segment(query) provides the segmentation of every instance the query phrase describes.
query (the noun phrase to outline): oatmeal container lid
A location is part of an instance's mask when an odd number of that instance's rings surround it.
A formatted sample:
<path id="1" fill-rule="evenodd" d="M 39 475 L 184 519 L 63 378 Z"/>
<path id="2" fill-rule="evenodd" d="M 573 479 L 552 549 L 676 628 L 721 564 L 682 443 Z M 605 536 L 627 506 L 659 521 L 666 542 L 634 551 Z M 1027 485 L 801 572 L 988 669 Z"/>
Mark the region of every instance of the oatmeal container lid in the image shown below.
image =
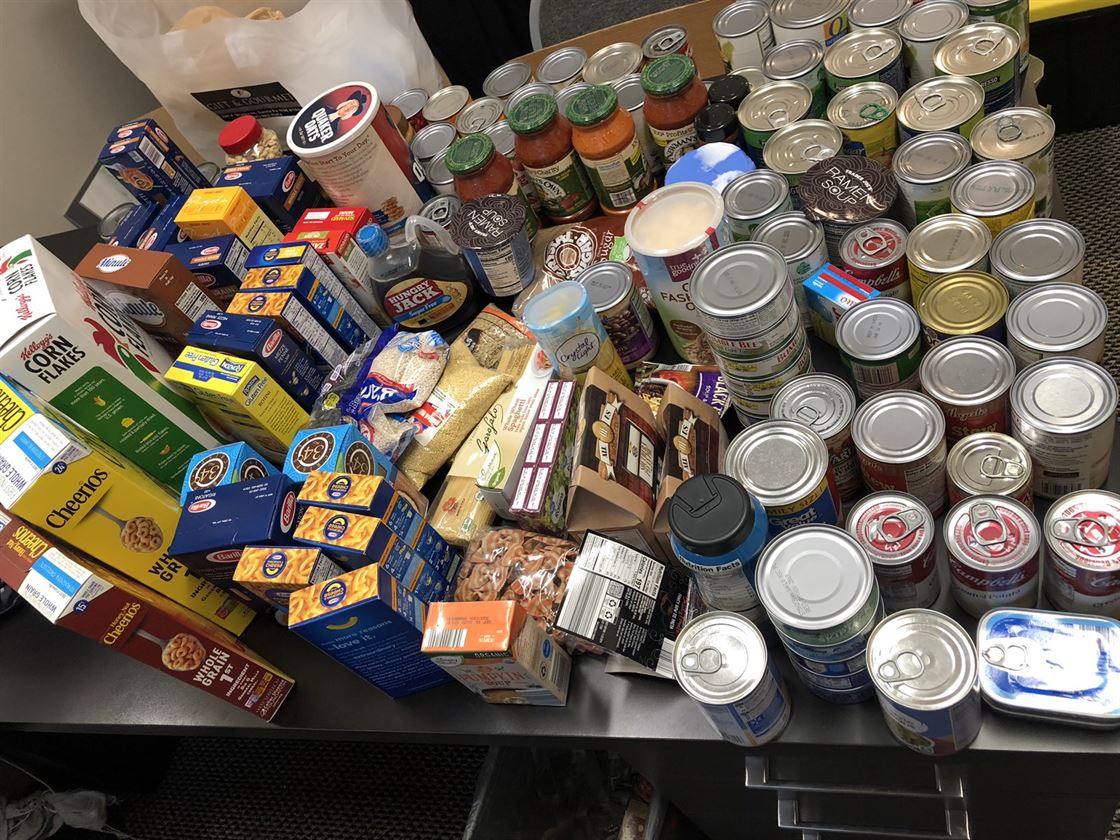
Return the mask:
<path id="1" fill-rule="evenodd" d="M 846 232 L 840 244 L 840 255 L 846 265 L 862 269 L 875 269 L 887 267 L 904 258 L 907 239 L 906 227 L 890 219 L 876 219 Z"/>
<path id="2" fill-rule="evenodd" d="M 488 74 L 482 84 L 485 95 L 504 99 L 532 80 L 532 69 L 528 63 L 520 61 L 511 61 L 497 67 Z"/>
<path id="3" fill-rule="evenodd" d="M 869 81 L 849 86 L 839 91 L 829 102 L 827 109 L 827 119 L 833 124 L 841 128 L 860 129 L 879 124 L 894 112 L 898 101 L 898 94 L 891 86 L 881 82 Z"/>
<path id="4" fill-rule="evenodd" d="M 456 120 L 456 129 L 462 135 L 481 132 L 499 122 L 503 116 L 503 103 L 496 97 L 483 97 L 465 106 Z"/>
<path id="5" fill-rule="evenodd" d="M 545 95 L 555 97 L 556 92 L 551 86 L 542 82 L 532 82 L 517 88 L 506 100 L 506 108 L 507 112 L 512 112 L 519 103 L 525 98 L 531 95 Z"/>
<path id="6" fill-rule="evenodd" d="M 973 151 L 978 159 L 997 160 L 1020 160 L 1042 152 L 1053 143 L 1056 131 L 1055 122 L 1049 114 L 1039 108 L 1029 107 L 1014 107 L 1001 110 L 984 117 L 972 130 L 969 140 Z"/>
<path id="7" fill-rule="evenodd" d="M 774 80 L 795 80 L 813 70 L 823 62 L 825 51 L 823 44 L 812 40 L 794 40 L 773 46 L 766 54 L 763 62 L 762 69 L 767 78 Z"/>
<path id="8" fill-rule="evenodd" d="M 959 0 L 927 0 L 912 7 L 903 17 L 899 25 L 899 33 L 907 42 L 924 42 L 935 41 L 960 28 L 968 22 L 969 7 Z"/>
<path id="9" fill-rule="evenodd" d="M 608 84 L 636 72 L 643 60 L 642 48 L 637 44 L 629 42 L 617 42 L 604 47 L 597 51 L 588 58 L 583 70 L 584 80 L 590 84 Z"/>
<path id="10" fill-rule="evenodd" d="M 986 257 L 991 243 L 991 232 L 979 219 L 959 213 L 950 213 L 932 217 L 918 224 L 910 233 L 907 245 L 907 257 L 910 262 L 924 270 L 941 274 L 965 270 L 975 265 Z"/>
<path id="11" fill-rule="evenodd" d="M 919 315 L 923 324 L 943 335 L 969 335 L 983 332 L 1001 322 L 1005 317 L 1009 298 L 1008 291 L 1001 281 L 989 274 L 977 271 L 962 271 L 939 277 L 925 289 L 918 306 Z"/>
<path id="12" fill-rule="evenodd" d="M 780 26 L 793 29 L 808 28 L 816 24 L 827 22 L 843 14 L 851 0 L 775 0 L 770 9 L 771 19 Z"/>
<path id="13" fill-rule="evenodd" d="M 944 445 L 945 421 L 942 411 L 930 398 L 920 393 L 908 391 L 892 391 L 879 394 L 864 402 L 857 410 L 852 426 L 853 439 L 859 449 L 877 461 L 888 463 L 909 463 L 930 455 Z"/>
<path id="14" fill-rule="evenodd" d="M 764 217 L 772 213 L 786 202 L 789 197 L 789 188 L 788 181 L 780 175 L 768 169 L 757 169 L 738 176 L 725 187 L 722 193 L 727 218 L 745 221 Z"/>
<path id="15" fill-rule="evenodd" d="M 898 299 L 886 297 L 877 297 L 860 302 L 843 314 L 836 327 L 835 335 L 839 349 L 853 359 L 872 362 L 889 360 L 908 350 L 919 338 L 921 328 L 919 320 L 912 306 Z"/>
<path id="16" fill-rule="evenodd" d="M 508 195 L 488 195 L 464 203 L 450 224 L 450 232 L 454 241 L 460 248 L 476 250 L 498 247 L 512 240 L 524 230 L 528 212 L 524 203 Z"/>
<path id="17" fill-rule="evenodd" d="M 740 105 L 737 114 L 739 122 L 744 128 L 754 131 L 772 131 L 802 119 L 807 115 L 812 103 L 812 92 L 804 84 L 794 81 L 778 81 L 765 84 L 752 90 Z"/>
<path id="18" fill-rule="evenodd" d="M 782 533 L 767 545 L 757 563 L 756 576 L 759 597 L 770 617 L 790 627 L 805 631 L 822 630 L 838 627 L 858 615 L 873 594 L 875 581 L 872 565 L 863 548 L 850 534 L 839 528 L 821 525 L 805 525 Z"/>
<path id="19" fill-rule="evenodd" d="M 626 76 L 612 83 L 617 95 L 619 106 L 624 110 L 633 111 L 643 108 L 645 93 L 641 86 L 641 78 L 639 74 L 635 73 Z"/>
<path id="20" fill-rule="evenodd" d="M 422 88 L 413 88 L 402 92 L 392 99 L 389 103 L 401 110 L 406 119 L 411 118 L 420 113 L 427 102 L 428 98 L 427 91 Z"/>
<path id="21" fill-rule="evenodd" d="M 847 430 L 854 416 L 856 405 L 854 390 L 843 380 L 830 374 L 809 374 L 795 379 L 780 388 L 771 400 L 771 414 L 772 418 L 798 422 L 806 426 L 826 440 Z"/>
<path id="22" fill-rule="evenodd" d="M 554 85 L 571 81 L 579 77 L 586 64 L 588 56 L 585 50 L 576 46 L 570 46 L 555 51 L 542 59 L 537 68 L 536 75 L 540 82 Z"/>
<path id="23" fill-rule="evenodd" d="M 977 681 L 978 664 L 974 644 L 968 633 L 954 620 L 937 611 L 925 609 L 910 609 L 893 614 L 882 621 L 870 635 L 867 650 L 868 671 L 878 691 L 891 701 L 906 708 L 928 711 L 950 708 L 973 692 Z"/>
<path id="24" fill-rule="evenodd" d="M 892 170 L 899 181 L 919 185 L 938 184 L 953 179 L 966 169 L 971 162 L 971 150 L 968 140 L 953 132 L 930 132 L 914 136 L 900 145 L 893 155 Z"/>
<path id="25" fill-rule="evenodd" d="M 913 0 L 854 0 L 848 10 L 849 23 L 853 26 L 864 28 L 872 28 L 885 26 L 897 22 L 913 6 Z"/>
<path id="26" fill-rule="evenodd" d="M 753 235 L 753 240 L 770 245 L 784 255 L 785 259 L 790 262 L 804 258 L 818 250 L 823 243 L 824 235 L 822 227 L 797 210 L 772 216 L 757 227 Z M 769 170 L 757 170 L 763 172 Z"/>
<path id="27" fill-rule="evenodd" d="M 1085 242 L 1081 233 L 1067 222 L 1056 219 L 1028 219 L 1010 226 L 997 235 L 991 246 L 990 259 L 993 273 L 1015 281 L 1040 283 L 1060 279 L 1076 269 L 1085 257 Z"/>
<path id="28" fill-rule="evenodd" d="M 797 193 L 807 214 L 827 222 L 850 224 L 867 221 L 887 214 L 893 205 L 899 189 L 891 173 L 874 160 L 854 155 L 840 155 L 817 163 L 801 178 L 797 186 Z"/>
<path id="29" fill-rule="evenodd" d="M 425 119 L 431 122 L 446 121 L 456 116 L 471 99 L 470 92 L 464 85 L 450 85 L 434 92 L 429 98 L 422 112 Z"/>
<path id="30" fill-rule="evenodd" d="M 705 242 L 710 242 L 723 220 L 723 200 L 718 190 L 706 184 L 691 182 L 683 182 L 656 189 L 640 201 L 631 211 L 625 221 L 624 234 L 630 247 L 648 256 L 673 256 L 698 247 Z M 668 245 L 664 245 L 664 231 L 671 226 L 677 226 L 677 235 Z M 682 220 L 688 220 L 687 229 L 680 229 Z"/>
<path id="31" fill-rule="evenodd" d="M 922 390 L 936 400 L 959 406 L 982 405 L 1008 393 L 1015 375 L 1015 362 L 1009 350 L 1002 344 L 983 336 L 965 335 L 940 342 L 930 349 L 920 363 L 919 374 Z"/>
<path id="32" fill-rule="evenodd" d="M 1007 335 L 1025 347 L 1042 352 L 1058 353 L 1077 349 L 1091 343 L 1102 335 L 1108 323 L 1108 309 L 1101 296 L 1085 287 L 1063 283 L 1052 283 L 1028 291 L 1016 297 L 1009 306 L 1006 322 Z"/>
<path id="33" fill-rule="evenodd" d="M 968 435 L 956 443 L 949 452 L 946 464 L 947 471 L 957 485 L 973 494 L 1008 495 L 1017 492 L 1030 483 L 1032 472 L 1031 459 L 1024 446 L 1011 436 L 995 432 L 982 432 Z"/>
<path id="34" fill-rule="evenodd" d="M 725 38 L 734 38 L 748 35 L 766 24 L 769 14 L 767 3 L 760 0 L 745 0 L 728 5 L 718 13 L 713 21 L 713 29 L 716 35 Z"/>
<path id="35" fill-rule="evenodd" d="M 1035 192 L 1035 178 L 1027 167 L 1015 161 L 985 161 L 969 167 L 953 181 L 950 190 L 950 201 L 955 210 L 979 217 L 989 217 L 1000 216 L 1017 209 L 1033 199 Z"/>
<path id="36" fill-rule="evenodd" d="M 307 105 L 294 117 L 288 127 L 286 138 L 288 148 L 300 158 L 309 160 L 333 155 L 359 138 L 380 110 L 381 102 L 377 90 L 368 83 L 355 81 L 335 86 L 326 90 Z M 358 109 L 349 120 L 340 120 L 333 133 L 326 135 L 321 131 L 316 113 L 324 108 L 334 112 L 340 95 L 346 100 L 358 103 Z M 342 126 L 343 122 L 352 122 L 347 126 Z"/>
<path id="37" fill-rule="evenodd" d="M 623 263 L 614 261 L 608 261 L 592 265 L 580 272 L 574 279 L 587 289 L 588 297 L 596 312 L 608 311 L 626 298 L 633 286 L 633 276 L 630 268 Z"/>
<path id="38" fill-rule="evenodd" d="M 1044 431 L 1059 434 L 1072 434 L 1089 431 L 1114 418 L 1117 406 L 1117 384 L 1105 369 L 1094 363 L 1076 358 L 1051 358 L 1039 361 L 1025 368 L 1016 379 L 1011 392 L 1011 404 L 1013 415 Z"/>
<path id="39" fill-rule="evenodd" d="M 907 127 L 920 132 L 950 130 L 958 127 L 978 113 L 984 104 L 984 89 L 978 82 L 965 76 L 938 76 L 915 84 L 902 94 L 899 100 L 898 113 L 899 120 Z"/>
<path id="40" fill-rule="evenodd" d="M 444 149 L 438 153 L 424 165 L 424 168 L 427 179 L 432 185 L 448 185 L 453 183 L 454 178 L 449 169 L 446 161 L 448 150 Z"/>
<path id="41" fill-rule="evenodd" d="M 934 55 L 934 64 L 939 73 L 950 75 L 974 76 L 992 71 L 1017 58 L 1020 50 L 1020 39 L 1016 30 L 1003 24 L 992 22 L 984 22 L 966 25 L 946 35 L 936 49 Z"/>
<path id="42" fill-rule="evenodd" d="M 780 296 L 789 286 L 788 270 L 784 257 L 771 246 L 756 241 L 742 241 L 723 247 L 706 256 L 695 269 L 690 284 L 690 294 L 698 311 L 712 318 L 733 318 L 757 313 Z"/>
<path id="43" fill-rule="evenodd" d="M 805 119 L 778 129 L 766 143 L 763 152 L 764 161 L 767 168 L 785 174 L 801 174 L 807 172 L 816 163 L 834 157 L 843 147 L 843 135 L 839 128 L 826 120 Z"/>
<path id="44" fill-rule="evenodd" d="M 728 448 L 725 460 L 727 474 L 736 479 L 766 507 L 790 504 L 804 499 L 819 486 L 826 475 L 829 463 L 827 447 L 819 436 L 800 423 L 781 420 L 769 420 L 749 426 L 734 438 Z"/>
<path id="45" fill-rule="evenodd" d="M 641 45 L 643 56 L 648 59 L 652 59 L 677 52 L 681 44 L 687 40 L 688 36 L 687 30 L 681 26 L 672 25 L 659 28 L 646 36 Z"/>
<path id="46" fill-rule="evenodd" d="M 953 557 L 964 564 L 994 571 L 1014 568 L 1028 562 L 1037 554 L 1041 541 L 1038 524 L 1032 512 L 1018 500 L 1005 495 L 979 495 L 965 498 L 950 509 L 943 522 L 945 543 Z"/>
<path id="47" fill-rule="evenodd" d="M 1051 505 L 1044 520 L 1045 539 L 1051 552 L 1076 567 L 1095 570 L 1120 570 L 1120 541 L 1117 530 L 1120 526 L 1120 495 L 1102 490 L 1081 490 L 1062 496 Z"/>
<path id="48" fill-rule="evenodd" d="M 874 565 L 890 565 L 907 562 L 925 552 L 935 540 L 935 521 L 926 505 L 914 496 L 896 491 L 881 491 L 865 496 L 846 512 L 846 530 L 859 540 Z"/>
<path id="49" fill-rule="evenodd" d="M 761 683 L 768 672 L 768 653 L 764 638 L 753 623 L 736 612 L 715 611 L 700 615 L 688 622 L 678 635 L 673 652 L 673 670 L 677 682 L 686 693 L 699 702 L 714 705 L 731 703 L 749 696 Z"/>
<path id="50" fill-rule="evenodd" d="M 457 132 L 453 124 L 442 122 L 437 122 L 425 126 L 417 131 L 413 139 L 410 147 L 414 156 L 422 162 L 429 161 L 441 152 L 445 152 L 457 138 Z"/>
<path id="51" fill-rule="evenodd" d="M 873 28 L 853 30 L 836 40 L 826 51 L 824 62 L 826 71 L 833 76 L 845 79 L 858 78 L 882 71 L 901 59 L 903 42 L 897 33 L 887 29 Z"/>

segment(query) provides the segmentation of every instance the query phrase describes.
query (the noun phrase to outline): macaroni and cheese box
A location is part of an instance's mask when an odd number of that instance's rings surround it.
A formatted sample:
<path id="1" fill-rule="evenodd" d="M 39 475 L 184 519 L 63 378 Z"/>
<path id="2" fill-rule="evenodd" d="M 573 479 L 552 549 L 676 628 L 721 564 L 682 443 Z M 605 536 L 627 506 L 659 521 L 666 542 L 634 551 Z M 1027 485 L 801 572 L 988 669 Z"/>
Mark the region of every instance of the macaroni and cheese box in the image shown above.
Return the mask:
<path id="1" fill-rule="evenodd" d="M 458 681 L 489 703 L 552 706 L 565 706 L 571 669 L 571 658 L 547 633 L 543 625 L 529 616 L 521 605 L 514 601 L 435 602 L 429 606 L 421 651 Z"/>
<path id="2" fill-rule="evenodd" d="M 198 348 L 229 353 L 243 359 L 255 361 L 305 410 L 311 412 L 325 376 L 295 341 L 279 325 L 274 319 L 224 313 L 219 310 L 212 310 L 205 313 L 190 330 L 187 337 L 187 343 Z"/>
<path id="3" fill-rule="evenodd" d="M 443 573 L 424 559 L 380 518 L 356 513 L 333 510 L 309 505 L 301 507 L 301 515 L 293 537 L 297 542 L 319 546 L 346 568 L 353 569 L 372 564 L 381 565 L 425 603 L 442 600 L 449 590 L 448 580 Z"/>
<path id="4" fill-rule="evenodd" d="M 140 201 L 164 203 L 169 199 L 197 188 L 210 187 L 207 180 L 167 134 L 151 119 L 141 119 L 118 126 L 111 131 L 98 159 L 100 164 L 112 173 L 122 185 Z"/>
<path id="5" fill-rule="evenodd" d="M 54 543 L 16 518 L 0 512 L 0 572 L 23 565 L 24 571 L 19 582 L 5 578 L 21 596 L 52 623 L 86 637 L 209 694 L 216 696 L 265 720 L 271 720 L 293 686 L 292 679 L 218 627 L 151 590 L 108 569 L 77 553 Z"/>
<path id="6" fill-rule="evenodd" d="M 179 487 L 191 456 L 222 442 L 194 404 L 168 386 L 163 376 L 172 360 L 154 340 L 98 290 L 91 288 L 29 235 L 0 248 L 0 371 L 103 440 L 107 445 L 169 487 Z"/>
<path id="7" fill-rule="evenodd" d="M 172 494 L 122 457 L 103 446 L 93 435 L 47 414 L 24 393 L 0 379 L 0 395 L 5 423 L 0 424 L 0 504 L 23 520 L 239 635 L 253 618 L 253 613 L 224 591 L 190 573 L 186 566 L 167 553 L 178 522 L 180 507 Z"/>
<path id="8" fill-rule="evenodd" d="M 323 196 L 317 184 L 306 177 L 294 156 L 282 157 L 229 165 L 224 168 L 215 186 L 241 186 L 264 211 L 282 232 L 288 233 L 306 210 L 321 203 Z"/>
<path id="9" fill-rule="evenodd" d="M 237 186 L 227 187 L 211 187 L 191 192 L 175 219 L 179 226 L 192 240 L 231 234 L 235 235 L 249 248 L 262 244 L 279 242 L 283 236 L 273 223 L 257 205 L 245 190 Z"/>
<path id="10" fill-rule="evenodd" d="M 179 211 L 185 204 L 186 196 L 175 196 L 168 200 L 137 238 L 135 247 L 142 250 L 164 251 L 167 247 L 187 241 L 189 237 L 176 223 L 176 217 Z"/>
<path id="11" fill-rule="evenodd" d="M 233 574 L 233 580 L 269 604 L 283 610 L 287 609 L 292 592 L 344 574 L 344 570 L 324 555 L 319 549 L 301 547 L 245 546 Z"/>
<path id="12" fill-rule="evenodd" d="M 188 346 L 184 349 L 167 374 L 167 380 L 182 389 L 198 402 L 217 414 L 222 422 L 232 428 L 238 437 L 251 444 L 276 463 L 282 462 L 296 432 L 308 423 L 309 416 L 256 362 Z"/>
<path id="13" fill-rule="evenodd" d="M 287 292 L 276 292 L 266 293 L 253 291 L 235 294 L 227 307 L 228 314 L 274 318 L 293 339 L 300 343 L 318 366 L 332 368 L 344 362 L 349 354 L 335 336 L 326 329 L 298 295 Z"/>
<path id="14" fill-rule="evenodd" d="M 382 307 L 367 285 L 368 259 L 356 242 L 357 233 L 363 226 L 374 222 L 372 213 L 366 208 L 356 207 L 313 209 L 305 211 L 291 232 L 285 236 L 284 243 L 309 242 L 339 279 L 344 282 L 367 312 L 378 312 Z"/>
<path id="15" fill-rule="evenodd" d="M 292 593 L 288 610 L 288 625 L 291 630 L 391 697 L 402 697 L 449 682 L 452 677 L 421 653 L 420 647 L 425 619 L 426 605 L 381 567 L 372 565 Z"/>
<path id="16" fill-rule="evenodd" d="M 250 268 L 241 286 L 241 294 L 247 294 L 253 292 L 278 294 L 285 293 L 293 295 L 303 302 L 330 334 L 349 352 L 371 337 L 358 324 L 351 313 L 360 311 L 362 318 L 369 319 L 348 292 L 342 288 L 337 279 L 331 276 L 327 283 L 323 283 L 309 270 L 302 266 L 294 265 L 266 268 Z M 340 299 L 335 292 L 345 295 L 345 299 Z"/>
<path id="17" fill-rule="evenodd" d="M 193 274 L 174 256 L 158 251 L 113 246 L 99 243 L 94 245 L 77 266 L 76 273 L 127 314 L 156 339 L 178 351 L 183 345 L 192 326 L 207 310 L 219 305 L 208 290 L 198 284 Z"/>
<path id="18" fill-rule="evenodd" d="M 212 297 L 225 305 L 237 292 L 246 272 L 245 263 L 250 250 L 233 234 L 169 245 L 165 250 L 181 261 L 194 275 L 199 286 L 208 290 Z"/>
<path id="19" fill-rule="evenodd" d="M 879 296 L 878 291 L 830 263 L 826 264 L 802 282 L 812 326 L 816 336 L 836 347 L 835 331 L 836 324 L 843 314 L 858 303 Z"/>
<path id="20" fill-rule="evenodd" d="M 136 243 L 143 232 L 148 229 L 163 205 L 144 201 L 135 206 L 117 226 L 109 241 L 109 245 L 118 245 L 124 247 L 136 247 Z"/>
<path id="21" fill-rule="evenodd" d="M 236 442 L 199 453 L 192 458 L 182 485 L 180 503 L 185 506 L 188 493 L 199 490 L 206 490 L 229 484 L 260 479 L 277 474 L 277 469 L 245 442 Z"/>

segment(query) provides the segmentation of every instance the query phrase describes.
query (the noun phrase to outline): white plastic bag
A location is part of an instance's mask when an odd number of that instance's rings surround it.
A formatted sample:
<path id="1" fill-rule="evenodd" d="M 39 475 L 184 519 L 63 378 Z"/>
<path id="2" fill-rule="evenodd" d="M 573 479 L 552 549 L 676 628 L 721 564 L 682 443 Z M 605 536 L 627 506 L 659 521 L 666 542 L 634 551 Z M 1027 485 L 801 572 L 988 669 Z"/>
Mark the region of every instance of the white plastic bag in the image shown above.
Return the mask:
<path id="1" fill-rule="evenodd" d="M 237 17 L 213 19 L 201 26 L 179 31 L 169 31 L 190 10 L 203 4 L 198 0 L 78 0 L 82 16 L 124 64 L 149 87 L 196 149 L 211 161 L 225 162 L 216 138 L 224 124 L 218 113 L 229 119 L 251 112 L 283 137 L 289 121 L 303 105 L 331 86 L 357 79 L 373 83 L 385 103 L 404 90 L 420 86 L 432 92 L 441 86 L 439 68 L 413 17 L 408 0 L 360 2 L 353 0 L 273 0 L 267 5 L 284 13 L 283 20 L 247 20 L 243 16 L 262 5 L 261 0 L 225 0 L 210 3 Z"/>

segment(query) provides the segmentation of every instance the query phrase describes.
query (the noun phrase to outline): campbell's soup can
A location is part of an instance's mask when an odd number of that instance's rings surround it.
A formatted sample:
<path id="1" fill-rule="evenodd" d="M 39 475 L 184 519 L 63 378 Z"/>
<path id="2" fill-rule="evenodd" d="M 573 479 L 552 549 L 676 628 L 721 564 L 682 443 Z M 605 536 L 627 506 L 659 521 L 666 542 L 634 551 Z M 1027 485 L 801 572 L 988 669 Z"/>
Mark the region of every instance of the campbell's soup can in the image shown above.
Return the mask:
<path id="1" fill-rule="evenodd" d="M 959 336 L 936 344 L 925 355 L 919 368 L 919 377 L 922 391 L 931 397 L 943 411 L 946 421 L 946 440 L 949 447 L 967 435 L 982 432 L 1008 433 L 1010 429 L 1010 392 L 1015 376 L 1015 361 L 1006 347 L 991 339 L 979 336 Z"/>
<path id="2" fill-rule="evenodd" d="M 1044 592 L 1056 609 L 1070 612 L 1103 615 L 1120 620 L 1120 496 L 1106 491 L 1090 490 L 1067 494 L 1053 503 L 1045 519 L 1045 535 L 1048 561 L 1044 578 Z"/>
<path id="3" fill-rule="evenodd" d="M 840 243 L 840 256 L 843 267 L 848 273 L 875 289 L 879 294 L 900 299 L 909 303 L 911 299 L 911 292 L 906 254 L 907 232 L 901 224 L 887 219 L 878 219 L 851 230 Z"/>
<path id="4" fill-rule="evenodd" d="M 881 492 L 866 496 L 848 512 L 846 528 L 865 550 L 872 563 L 886 611 L 890 613 L 905 609 L 932 606 L 939 597 L 941 588 L 935 548 L 935 523 L 930 511 L 921 501 L 905 493 Z"/>
<path id="5" fill-rule="evenodd" d="M 949 451 L 946 466 L 949 504 L 953 506 L 967 497 L 981 495 L 1004 495 L 1016 499 L 1032 510 L 1034 505 L 1032 460 L 1024 446 L 1009 435 L 996 432 L 977 432 L 961 439 Z"/>
<path id="6" fill-rule="evenodd" d="M 949 511 L 943 525 L 951 575 L 951 588 L 955 599 L 962 609 L 977 618 L 990 609 L 998 607 L 1032 607 L 1036 605 L 1039 591 L 1041 534 L 1033 513 L 1018 501 L 1004 496 L 977 496 L 965 499 Z"/>

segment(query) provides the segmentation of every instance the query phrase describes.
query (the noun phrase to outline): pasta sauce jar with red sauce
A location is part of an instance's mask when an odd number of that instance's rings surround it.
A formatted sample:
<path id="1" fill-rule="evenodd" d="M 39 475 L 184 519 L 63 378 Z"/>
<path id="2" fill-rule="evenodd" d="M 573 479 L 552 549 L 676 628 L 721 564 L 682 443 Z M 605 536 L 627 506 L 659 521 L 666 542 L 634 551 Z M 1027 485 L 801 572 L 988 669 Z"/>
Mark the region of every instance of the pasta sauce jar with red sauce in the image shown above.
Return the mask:
<path id="1" fill-rule="evenodd" d="M 687 152 L 701 145 L 694 123 L 697 116 L 707 105 L 707 89 L 697 75 L 693 61 L 685 55 L 674 54 L 653 60 L 642 72 L 641 83 L 646 95 L 643 109 L 645 118 L 655 142 L 661 149 L 666 166 L 670 165 Z"/>

